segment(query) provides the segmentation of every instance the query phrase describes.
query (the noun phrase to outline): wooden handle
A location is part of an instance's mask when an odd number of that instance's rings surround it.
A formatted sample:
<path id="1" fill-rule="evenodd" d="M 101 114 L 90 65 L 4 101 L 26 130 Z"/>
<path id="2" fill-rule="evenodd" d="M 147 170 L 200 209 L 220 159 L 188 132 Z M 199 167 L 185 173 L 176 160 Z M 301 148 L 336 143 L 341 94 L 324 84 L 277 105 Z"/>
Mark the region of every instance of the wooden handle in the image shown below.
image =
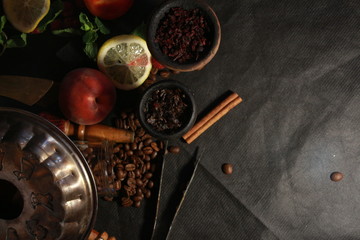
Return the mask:
<path id="1" fill-rule="evenodd" d="M 104 125 L 98 124 L 94 125 L 83 125 L 75 126 L 75 133 L 76 137 L 80 140 L 107 140 L 122 143 L 129 143 L 134 141 L 134 132 L 122 129 L 119 129 Z"/>

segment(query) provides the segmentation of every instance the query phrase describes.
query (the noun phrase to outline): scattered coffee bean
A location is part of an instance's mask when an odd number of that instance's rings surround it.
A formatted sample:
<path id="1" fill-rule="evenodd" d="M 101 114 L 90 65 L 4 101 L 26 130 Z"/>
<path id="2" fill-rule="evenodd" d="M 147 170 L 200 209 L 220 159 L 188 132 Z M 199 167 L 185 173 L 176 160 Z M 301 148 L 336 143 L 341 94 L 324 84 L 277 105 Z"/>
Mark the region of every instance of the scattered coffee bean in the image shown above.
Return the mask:
<path id="1" fill-rule="evenodd" d="M 341 181 L 343 178 L 343 174 L 340 172 L 334 172 L 330 175 L 330 179 L 335 182 Z"/>
<path id="2" fill-rule="evenodd" d="M 151 189 L 152 187 L 153 189 L 154 183 L 154 182 L 150 180 L 147 185 L 147 187 Z"/>
<path id="3" fill-rule="evenodd" d="M 233 172 L 233 165 L 229 163 L 226 163 L 222 165 L 222 169 L 223 173 L 228 174 L 232 174 Z"/>
<path id="4" fill-rule="evenodd" d="M 168 152 L 173 153 L 179 153 L 180 151 L 180 147 L 176 146 L 169 146 L 168 148 Z"/>
<path id="5" fill-rule="evenodd" d="M 149 190 L 147 190 L 145 194 L 145 198 L 150 198 L 151 195 L 151 191 Z"/>

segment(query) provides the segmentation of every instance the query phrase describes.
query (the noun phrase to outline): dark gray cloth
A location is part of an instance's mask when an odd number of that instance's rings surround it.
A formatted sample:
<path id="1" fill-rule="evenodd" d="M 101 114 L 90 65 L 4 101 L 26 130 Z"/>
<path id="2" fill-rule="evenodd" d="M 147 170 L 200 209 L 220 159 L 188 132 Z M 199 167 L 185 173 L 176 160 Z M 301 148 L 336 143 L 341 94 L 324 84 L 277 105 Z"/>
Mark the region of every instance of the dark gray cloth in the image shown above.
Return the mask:
<path id="1" fill-rule="evenodd" d="M 168 239 L 244 239 L 345 240 L 360 239 L 359 155 L 360 147 L 360 85 L 359 81 L 360 5 L 358 1 L 321 0 L 315 1 L 207 0 L 219 17 L 222 29 L 221 45 L 215 58 L 202 70 L 172 76 L 177 80 L 182 81 L 193 90 L 200 116 L 202 116 L 231 90 L 238 93 L 245 100 L 189 145 L 177 139 L 169 143 L 181 146 L 182 153 L 167 156 L 158 228 L 155 235 L 157 239 L 164 239 L 180 200 L 185 184 L 191 176 L 191 165 L 197 145 L 203 153 L 200 165 L 172 228 Z M 44 77 L 60 80 L 67 71 L 75 67 L 85 65 L 78 59 L 67 62 L 62 54 L 61 60 L 50 51 L 64 53 L 63 47 L 68 40 L 61 40 L 57 46 L 43 46 L 45 59 L 39 59 L 31 47 L 38 39 L 34 36 L 25 50 L 9 49 L 0 59 L 1 74 L 21 74 Z M 148 201 L 139 209 L 121 208 L 117 202 L 106 202 L 101 199 L 95 229 L 105 231 L 121 240 L 149 239 L 155 202 Z M 134 18 L 133 27 L 147 17 L 143 7 L 154 8 L 160 1 L 139 1 L 132 13 Z M 221 165 L 226 162 L 233 163 L 235 173 L 228 175 L 221 173 Z M 339 182 L 330 181 L 330 174 L 335 171 L 344 173 L 344 179 Z M 117 26 L 119 33 L 129 33 L 133 28 L 123 22 Z M 86 66 L 94 66 L 87 62 Z M 2 106 L 6 105 L 3 99 Z"/>

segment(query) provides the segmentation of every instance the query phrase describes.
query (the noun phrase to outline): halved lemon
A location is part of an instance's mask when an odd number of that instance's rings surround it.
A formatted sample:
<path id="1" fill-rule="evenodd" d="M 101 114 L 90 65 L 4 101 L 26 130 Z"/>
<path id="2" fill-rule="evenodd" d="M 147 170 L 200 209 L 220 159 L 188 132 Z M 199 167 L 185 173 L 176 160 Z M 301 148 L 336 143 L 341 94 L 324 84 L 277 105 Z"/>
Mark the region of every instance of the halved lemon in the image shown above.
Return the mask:
<path id="1" fill-rule="evenodd" d="M 3 4 L 4 12 L 7 18 L 12 25 L 18 30 L 24 33 L 28 33 L 33 31 L 39 23 L 46 15 L 49 11 L 50 7 L 50 0 L 3 0 Z"/>
<path id="2" fill-rule="evenodd" d="M 97 62 L 98 68 L 108 76 L 114 83 L 116 87 L 122 90 L 132 90 L 142 85 L 149 75 L 152 66 L 151 63 L 151 55 L 149 51 L 145 40 L 135 35 L 119 35 L 109 39 L 100 47 L 97 58 Z"/>

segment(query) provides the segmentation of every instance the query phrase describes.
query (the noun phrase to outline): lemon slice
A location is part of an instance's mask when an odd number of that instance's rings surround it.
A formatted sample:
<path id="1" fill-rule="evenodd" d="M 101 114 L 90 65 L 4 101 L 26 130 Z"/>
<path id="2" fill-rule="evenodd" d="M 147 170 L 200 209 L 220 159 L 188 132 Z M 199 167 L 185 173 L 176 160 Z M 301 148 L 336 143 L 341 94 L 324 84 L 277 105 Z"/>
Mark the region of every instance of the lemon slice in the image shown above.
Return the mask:
<path id="1" fill-rule="evenodd" d="M 151 55 L 149 51 L 145 40 L 135 35 L 119 35 L 109 39 L 100 47 L 97 58 L 97 64 L 100 70 L 106 74 L 114 83 L 116 87 L 122 90 L 131 90 L 138 87 L 146 80 L 150 73 L 151 67 Z"/>
<path id="2" fill-rule="evenodd" d="M 33 31 L 39 23 L 46 15 L 49 11 L 50 7 L 50 0 L 3 0 L 3 4 L 4 12 L 7 18 L 12 25 L 18 30 L 24 33 L 28 33 Z"/>

